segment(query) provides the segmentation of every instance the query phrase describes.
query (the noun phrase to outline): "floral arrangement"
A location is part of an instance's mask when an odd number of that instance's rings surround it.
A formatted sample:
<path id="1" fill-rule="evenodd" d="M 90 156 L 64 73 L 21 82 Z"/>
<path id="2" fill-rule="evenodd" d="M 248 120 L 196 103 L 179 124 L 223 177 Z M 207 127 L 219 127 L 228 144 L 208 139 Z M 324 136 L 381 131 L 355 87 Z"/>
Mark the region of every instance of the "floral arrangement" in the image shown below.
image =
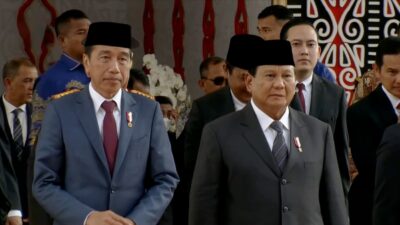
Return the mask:
<path id="1" fill-rule="evenodd" d="M 189 93 L 188 95 L 187 87 L 184 83 L 180 75 L 174 72 L 172 68 L 168 66 L 159 64 L 154 54 L 147 54 L 143 56 L 143 67 L 148 71 L 150 87 L 150 93 L 154 96 L 164 96 L 169 98 L 173 103 L 173 108 L 177 111 L 178 115 L 177 123 L 169 127 L 169 131 L 175 132 L 177 137 L 180 135 L 183 130 L 185 124 L 191 107 L 191 99 Z"/>

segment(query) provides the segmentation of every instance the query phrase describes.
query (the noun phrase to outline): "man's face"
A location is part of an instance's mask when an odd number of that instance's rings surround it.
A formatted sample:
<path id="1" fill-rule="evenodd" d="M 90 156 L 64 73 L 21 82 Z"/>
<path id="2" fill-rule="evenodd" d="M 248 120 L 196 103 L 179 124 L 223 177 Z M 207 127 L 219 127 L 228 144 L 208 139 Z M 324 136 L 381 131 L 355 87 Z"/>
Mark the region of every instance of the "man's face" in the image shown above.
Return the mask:
<path id="1" fill-rule="evenodd" d="M 252 76 L 247 72 L 249 71 L 236 67 L 234 67 L 231 74 L 229 74 L 228 79 L 229 86 L 236 98 L 237 98 L 242 102 L 246 103 L 250 101 L 251 97 L 251 93 L 247 90 L 246 83 L 245 81 L 247 76 Z"/>
<path id="2" fill-rule="evenodd" d="M 83 58 L 83 62 L 86 72 L 91 79 L 91 82 L 95 90 L 104 97 L 109 99 L 113 97 L 119 90 L 119 89 L 123 88 L 129 76 L 129 71 L 132 64 L 130 56 L 130 50 L 127 48 L 109 46 L 101 45 L 92 46 L 92 51 L 90 56 L 84 54 Z"/>
<path id="3" fill-rule="evenodd" d="M 199 80 L 199 83 L 198 83 L 200 87 L 204 92 L 206 94 L 213 92 L 220 89 L 226 85 L 227 76 L 227 70 L 225 62 L 220 62 L 222 63 L 214 64 L 210 64 L 207 69 L 203 75 L 203 79 Z"/>
<path id="4" fill-rule="evenodd" d="M 280 33 L 283 26 L 289 20 L 277 20 L 275 16 L 272 15 L 261 19 L 258 19 L 257 29 L 260 37 L 264 39 L 265 40 L 279 40 L 280 38 Z"/>
<path id="5" fill-rule="evenodd" d="M 23 65 L 18 69 L 17 73 L 14 77 L 5 79 L 6 94 L 7 98 L 13 105 L 17 107 L 24 104 L 32 101 L 33 88 L 35 80 L 37 79 L 38 75 L 37 69 L 34 67 L 30 67 Z"/>
<path id="6" fill-rule="evenodd" d="M 400 98 L 400 54 L 396 54 L 394 55 L 384 55 L 383 58 L 383 64 L 381 67 L 376 69 L 376 76 L 378 77 L 382 84 L 390 93 L 398 98 Z"/>
<path id="7" fill-rule="evenodd" d="M 307 25 L 298 25 L 289 29 L 287 33 L 287 40 L 291 43 L 294 61 L 295 63 L 295 67 L 296 75 L 298 72 L 302 73 L 306 73 L 311 74 L 315 66 L 320 55 L 320 48 L 318 44 L 318 40 L 317 35 L 314 29 Z"/>
<path id="8" fill-rule="evenodd" d="M 71 19 L 68 24 L 67 24 L 60 29 L 60 33 L 59 38 L 63 51 L 72 57 L 77 60 L 81 60 L 84 49 L 83 41 L 86 39 L 90 23 L 89 19 Z"/>
<path id="9" fill-rule="evenodd" d="M 246 84 L 248 88 L 252 94 L 252 98 L 255 104 L 264 112 L 270 116 L 275 119 L 279 119 L 284 113 L 286 108 L 290 103 L 294 95 L 295 91 L 295 81 L 294 70 L 293 66 L 287 65 L 280 66 L 276 65 L 262 65 L 257 68 L 255 76 L 248 76 L 246 80 Z"/>

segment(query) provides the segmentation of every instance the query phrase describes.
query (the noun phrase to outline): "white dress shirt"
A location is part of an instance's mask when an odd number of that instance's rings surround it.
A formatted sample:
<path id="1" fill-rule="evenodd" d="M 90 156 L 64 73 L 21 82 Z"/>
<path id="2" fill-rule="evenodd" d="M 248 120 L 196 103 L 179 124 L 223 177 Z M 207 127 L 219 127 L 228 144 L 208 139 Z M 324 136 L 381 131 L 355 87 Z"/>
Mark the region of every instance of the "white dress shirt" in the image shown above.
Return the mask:
<path id="1" fill-rule="evenodd" d="M 394 111 L 398 117 L 400 116 L 400 112 L 397 108 L 397 107 L 400 103 L 400 98 L 398 98 L 390 93 L 383 85 L 381 86 L 383 91 L 386 95 L 390 101 L 394 110 Z"/>
<path id="2" fill-rule="evenodd" d="M 13 111 L 18 108 L 22 110 L 23 111 L 18 114 L 18 118 L 20 122 L 22 130 L 23 143 L 26 143 L 27 135 L 27 119 L 26 104 L 24 104 L 18 107 L 16 107 L 7 101 L 4 97 L 4 94 L 2 98 L 5 108 L 5 112 L 6 110 L 8 124 L 10 128 L 11 133 L 12 137 L 14 135 L 13 132 L 14 128 L 13 124 L 14 116 Z"/>
<path id="3" fill-rule="evenodd" d="M 272 151 L 273 143 L 277 134 L 277 132 L 269 126 L 274 122 L 274 119 L 273 119 L 265 113 L 259 108 L 256 105 L 252 98 L 251 103 L 251 104 L 258 120 L 263 132 L 271 151 Z M 283 125 L 283 134 L 288 150 L 290 150 L 289 145 L 290 147 L 289 139 L 290 135 L 289 134 L 290 129 L 289 120 L 289 110 L 287 106 L 286 109 L 283 115 L 279 120 Z"/>
<path id="4" fill-rule="evenodd" d="M 121 112 L 121 102 L 122 90 L 120 89 L 115 96 L 111 99 L 106 99 L 102 96 L 93 88 L 92 83 L 90 83 L 89 86 L 89 92 L 93 102 L 100 133 L 100 134 L 103 138 L 103 122 L 105 115 L 105 111 L 101 106 L 104 101 L 109 101 L 114 100 L 116 104 L 116 107 L 113 112 L 114 117 L 116 124 L 118 137 L 120 132 Z"/>
<path id="5" fill-rule="evenodd" d="M 230 90 L 232 97 L 235 109 L 235 111 L 238 111 L 242 109 L 246 106 L 246 103 L 241 102 L 237 97 L 236 99 L 236 97 L 232 91 L 233 90 Z"/>
<path id="6" fill-rule="evenodd" d="M 296 84 L 298 83 L 302 83 L 304 84 L 304 88 L 303 92 L 305 103 L 305 113 L 309 115 L 311 103 L 312 84 L 313 74 L 312 75 L 308 77 L 308 78 L 301 82 L 296 82 Z M 296 92 L 298 92 L 298 90 L 296 87 Z"/>

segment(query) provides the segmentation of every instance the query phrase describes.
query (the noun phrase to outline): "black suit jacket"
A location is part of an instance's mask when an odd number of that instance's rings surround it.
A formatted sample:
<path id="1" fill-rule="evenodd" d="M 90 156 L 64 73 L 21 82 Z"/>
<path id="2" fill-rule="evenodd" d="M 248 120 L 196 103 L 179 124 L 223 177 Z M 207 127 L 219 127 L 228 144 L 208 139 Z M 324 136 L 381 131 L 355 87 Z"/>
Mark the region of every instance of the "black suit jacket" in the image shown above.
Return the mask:
<path id="1" fill-rule="evenodd" d="M 396 124 L 387 128 L 384 133 L 379 147 L 377 151 L 376 175 L 375 186 L 375 193 L 373 213 L 373 225 L 396 225 L 400 224 L 400 194 L 399 196 L 400 185 L 400 124 Z"/>
<path id="2" fill-rule="evenodd" d="M 2 99 L 0 99 L 0 129 L 6 134 L 1 138 L 6 138 L 7 148 L 10 152 L 11 157 L 14 169 L 18 182 L 19 191 L 22 207 L 23 218 L 28 216 L 28 205 L 27 174 L 27 161 L 29 156 L 30 150 L 28 142 L 29 138 L 29 134 L 31 123 L 31 119 L 32 107 L 29 103 L 26 105 L 27 121 L 27 136 L 24 147 L 23 152 L 21 159 L 17 159 L 15 154 L 16 152 L 15 148 L 16 148 L 15 142 L 13 141 L 12 132 L 8 123 L 4 103 Z"/>
<path id="3" fill-rule="evenodd" d="M 328 125 L 316 119 L 294 110 L 289 110 L 290 132 L 290 149 L 288 161 L 282 173 L 276 163 L 257 118 L 250 103 L 242 110 L 222 117 L 206 125 L 202 136 L 196 168 L 194 173 L 190 195 L 189 224 L 194 225 L 284 225 L 343 225 L 348 224 L 344 197 L 334 147 L 332 132 Z M 294 137 L 299 138 L 302 148 L 301 152 L 294 144 Z"/>
<path id="4" fill-rule="evenodd" d="M 185 177 L 187 177 L 189 181 L 191 181 L 195 165 L 201 137 L 202 131 L 205 125 L 210 122 L 222 116 L 235 111 L 235 109 L 230 89 L 228 86 L 210 94 L 204 96 L 194 101 L 185 127 L 186 135 L 184 147 L 184 153 Z"/>
<path id="5" fill-rule="evenodd" d="M 376 151 L 381 140 L 384 130 L 389 126 L 397 122 L 397 117 L 391 104 L 388 98 L 382 89 L 380 84 L 376 89 L 367 96 L 349 107 L 347 114 L 347 121 L 350 140 L 350 147 L 352 152 L 352 156 L 358 171 L 358 175 L 354 180 L 349 193 L 349 214 L 352 225 L 368 225 L 372 224 L 372 215 L 373 195 L 376 159 Z"/>
<path id="6" fill-rule="evenodd" d="M 0 131 L 0 189 L 0 224 L 4 224 L 7 215 L 10 209 L 21 209 L 20 200 L 18 189 L 18 185 L 17 181 L 12 164 L 8 141 L 6 137 L 7 136 L 1 128 Z"/>
<path id="7" fill-rule="evenodd" d="M 348 161 L 349 149 L 349 140 L 346 119 L 346 115 L 347 103 L 344 89 L 333 83 L 323 78 L 318 77 L 314 73 L 312 81 L 312 86 L 310 110 L 309 115 L 329 124 L 332 129 L 335 144 L 336 154 L 340 171 L 344 193 L 346 198 L 350 187 L 349 160 Z M 299 99 L 296 93 L 291 105 L 295 109 L 300 110 L 301 108 Z"/>

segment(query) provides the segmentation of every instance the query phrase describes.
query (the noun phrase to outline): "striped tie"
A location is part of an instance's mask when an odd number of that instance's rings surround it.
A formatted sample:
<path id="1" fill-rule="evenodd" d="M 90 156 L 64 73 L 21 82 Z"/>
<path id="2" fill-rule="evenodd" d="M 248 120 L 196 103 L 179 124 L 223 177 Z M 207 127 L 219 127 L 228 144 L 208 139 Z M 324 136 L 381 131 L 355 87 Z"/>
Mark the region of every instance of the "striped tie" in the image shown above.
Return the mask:
<path id="1" fill-rule="evenodd" d="M 16 148 L 16 152 L 17 159 L 21 159 L 23 151 L 23 145 L 24 147 L 22 133 L 22 128 L 18 115 L 18 114 L 23 111 L 19 108 L 14 109 L 12 112 L 14 116 L 13 121 L 13 137 Z"/>
<path id="2" fill-rule="evenodd" d="M 283 127 L 282 123 L 278 121 L 275 121 L 269 126 L 277 132 L 277 134 L 274 141 L 272 149 L 272 153 L 281 171 L 282 172 L 285 167 L 287 161 L 288 155 L 288 149 L 284 139 L 283 132 Z"/>

